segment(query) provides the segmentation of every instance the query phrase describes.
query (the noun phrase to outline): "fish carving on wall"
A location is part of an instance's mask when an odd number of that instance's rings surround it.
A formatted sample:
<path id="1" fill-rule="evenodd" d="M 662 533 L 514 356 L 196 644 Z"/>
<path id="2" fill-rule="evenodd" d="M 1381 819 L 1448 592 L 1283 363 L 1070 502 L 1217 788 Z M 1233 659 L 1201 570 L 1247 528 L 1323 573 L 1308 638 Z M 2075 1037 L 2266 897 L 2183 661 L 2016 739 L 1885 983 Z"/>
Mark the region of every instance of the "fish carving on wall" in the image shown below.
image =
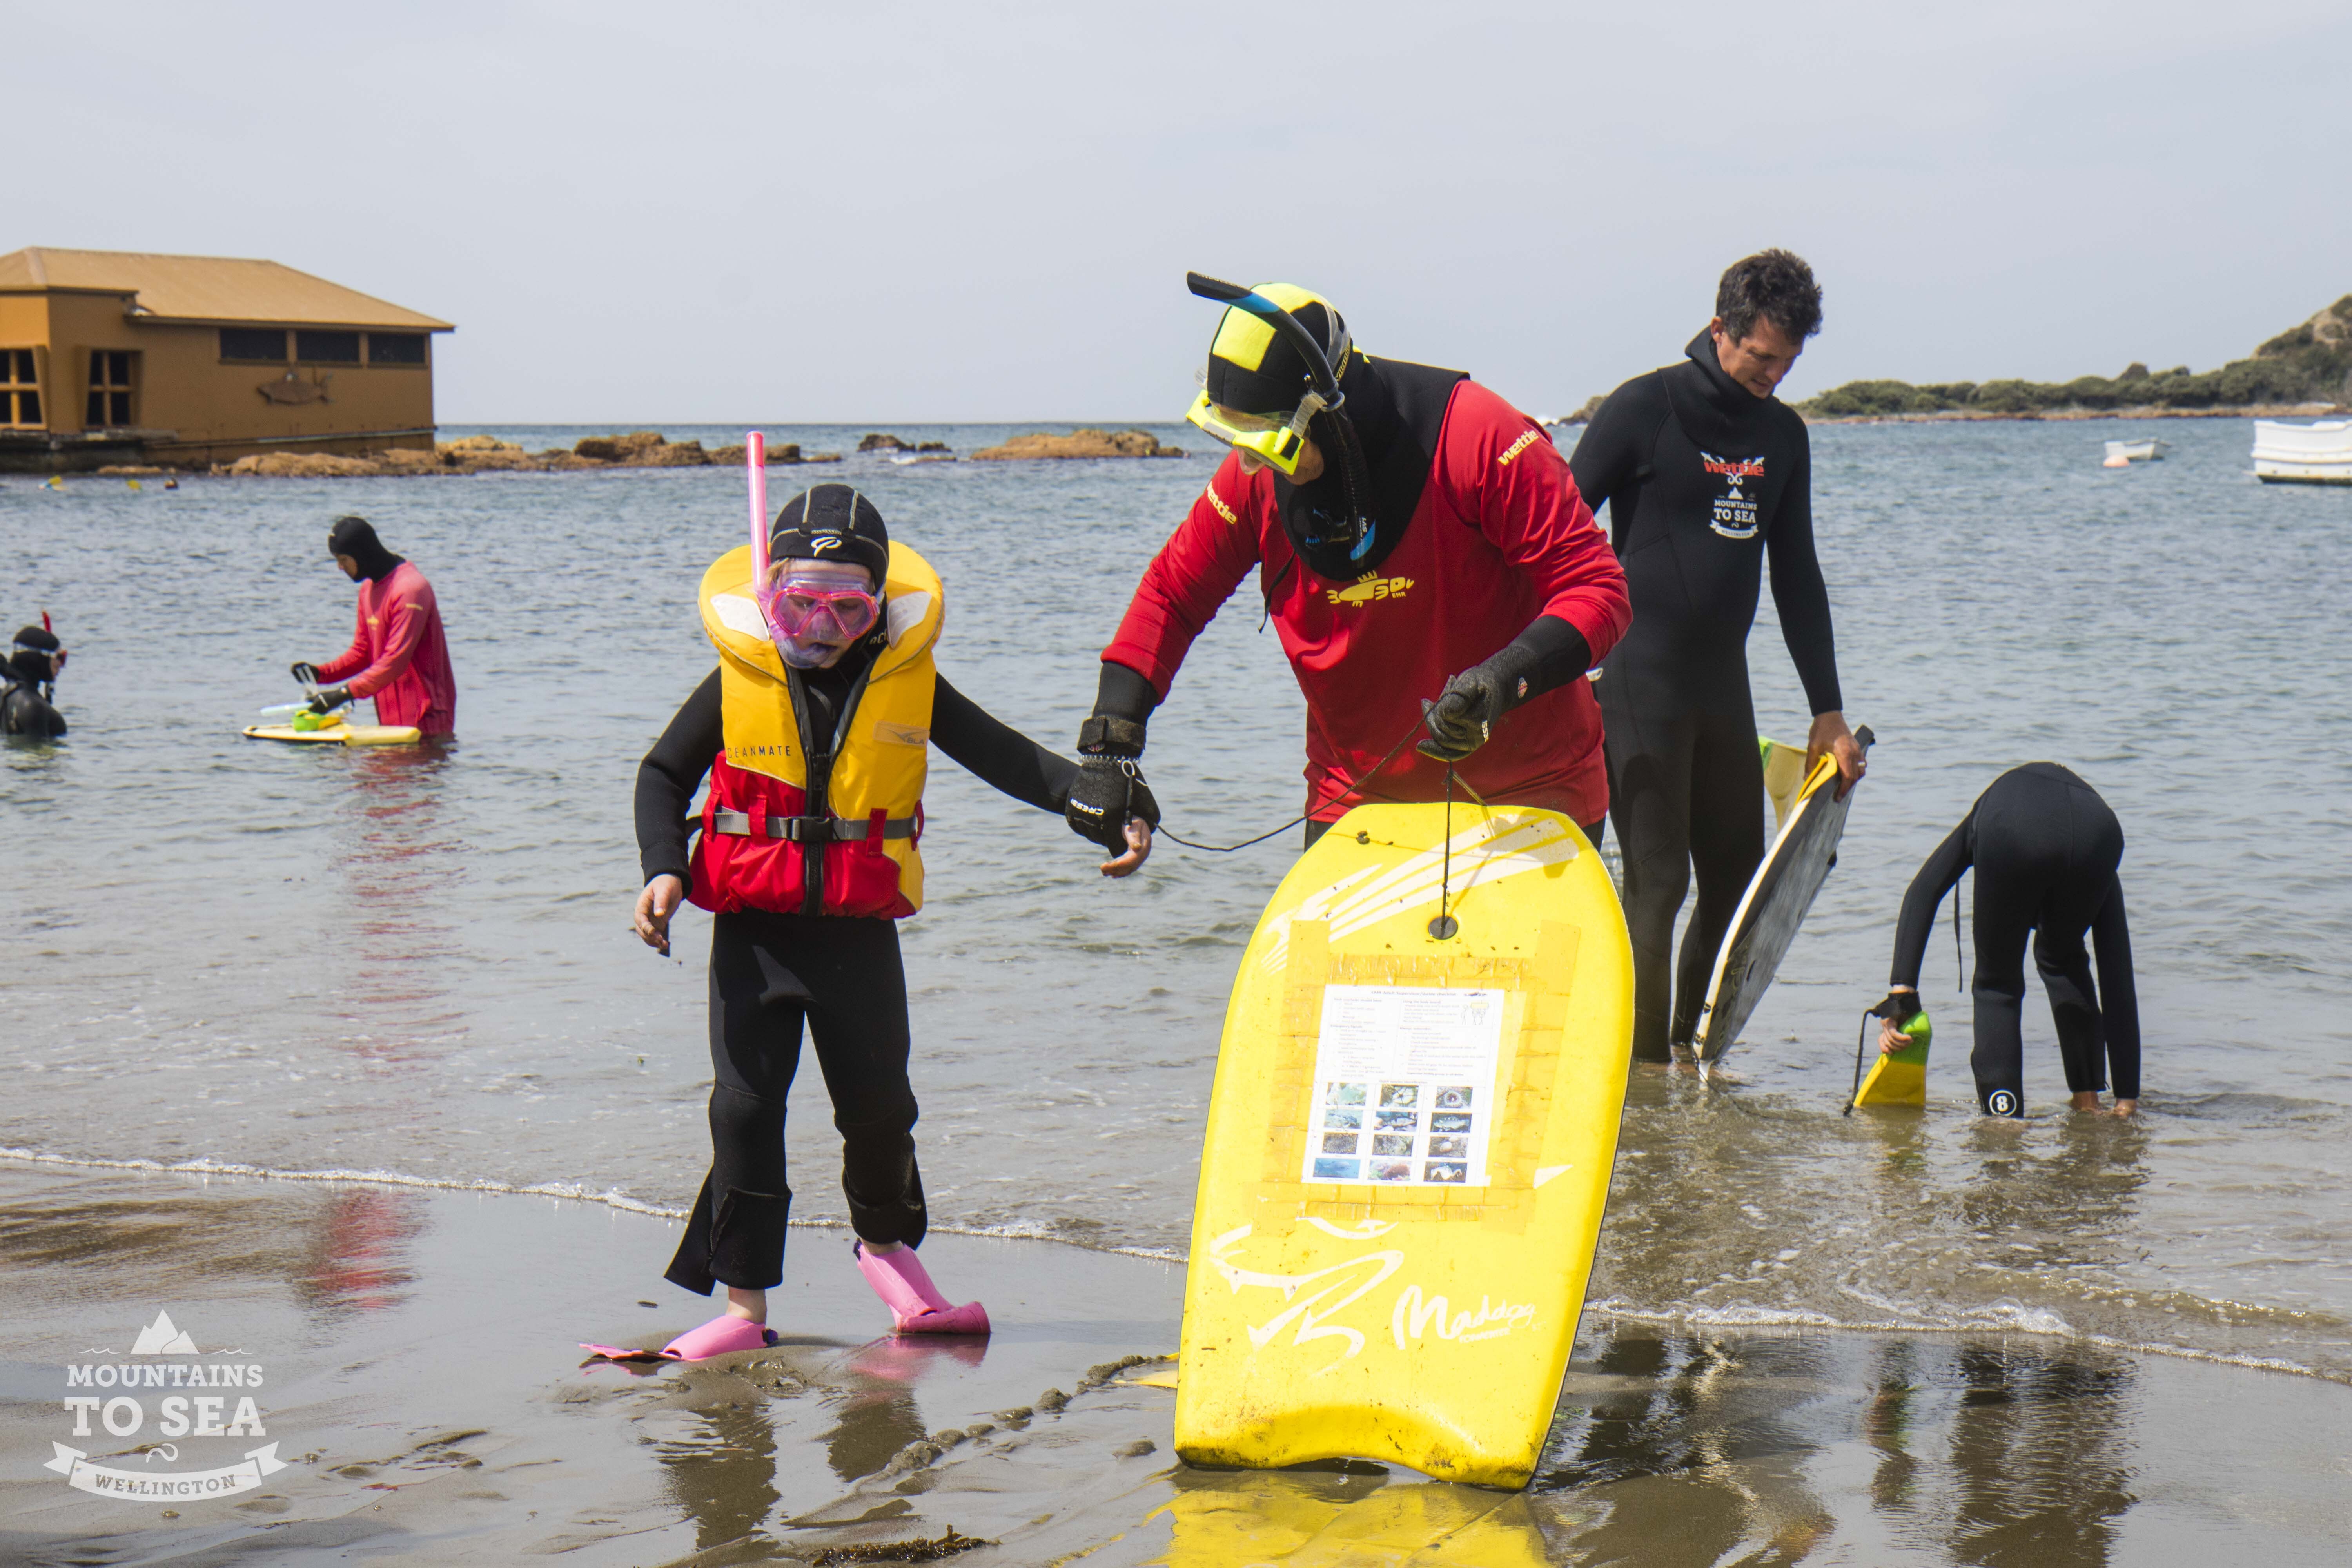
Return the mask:
<path id="1" fill-rule="evenodd" d="M 260 384 L 256 390 L 267 400 L 276 405 L 295 405 L 331 402 L 329 384 L 332 378 L 331 373 L 320 374 L 315 380 L 300 380 L 296 372 L 289 370 L 281 378 Z"/>

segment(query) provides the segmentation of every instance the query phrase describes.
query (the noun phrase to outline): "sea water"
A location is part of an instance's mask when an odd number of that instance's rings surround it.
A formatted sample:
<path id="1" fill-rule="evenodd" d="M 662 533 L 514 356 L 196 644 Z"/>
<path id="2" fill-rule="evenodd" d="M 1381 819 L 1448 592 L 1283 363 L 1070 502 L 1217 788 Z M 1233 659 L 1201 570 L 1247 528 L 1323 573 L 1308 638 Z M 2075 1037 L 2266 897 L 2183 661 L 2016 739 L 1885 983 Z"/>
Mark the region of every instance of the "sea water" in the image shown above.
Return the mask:
<path id="1" fill-rule="evenodd" d="M 2352 492 L 2257 485 L 2242 420 L 1817 427 L 1815 505 L 1850 719 L 1879 736 L 1837 868 L 1723 1074 L 1636 1073 L 1592 1297 L 1599 1314 L 1631 1322 L 1972 1329 L 2157 1348 L 2352 1379 L 2352 1037 L 2343 952 L 2352 933 L 2352 658 L 2340 632 L 2352 591 Z M 74 657 L 58 690 L 72 736 L 0 751 L 0 1148 L 66 1160 L 206 1165 L 563 1191 L 667 1211 L 689 1202 L 706 1163 L 705 916 L 682 915 L 674 961 L 636 942 L 631 795 L 637 761 L 713 661 L 693 605 L 701 569 L 744 537 L 740 473 L 708 468 L 366 480 L 151 480 L 0 479 L 0 621 L 50 614 Z M 929 902 L 906 925 L 924 1175 L 935 1223 L 1181 1254 L 1223 1008 L 1239 952 L 1298 835 L 1226 857 L 1161 845 L 1141 876 L 1108 882 L 1090 846 L 939 760 L 928 800 Z M 1884 992 L 1892 921 L 1912 869 L 2000 770 L 2038 758 L 2073 766 L 2118 811 L 2147 1042 L 2143 1114 L 2130 1122 L 2069 1115 L 2047 1008 L 2028 999 L 2025 1122 L 1978 1119 L 1966 1068 L 1970 1010 L 1942 923 L 1921 985 L 1937 1026 L 1927 1111 L 1842 1115 L 1860 1010 Z M 1142 567 L 1212 471 L 1208 459 L 903 465 L 855 454 L 838 465 L 772 470 L 772 498 L 822 479 L 857 484 L 949 584 L 941 672 L 996 715 L 1065 752 L 1092 699 L 1097 661 Z M 460 683 L 457 744 L 445 752 L 270 746 L 236 732 L 352 637 L 352 590 L 325 557 L 327 525 L 362 513 L 435 584 Z M 1206 632 L 1154 721 L 1147 769 L 1173 828 L 1205 843 L 1254 836 L 1300 810 L 1302 708 L 1251 579 Z M 790 1117 L 799 1216 L 839 1217 L 837 1141 L 814 1070 Z M 1801 741 L 1806 715 L 1767 596 L 1749 647 L 1761 730 Z M 2102 439 L 2147 433 L 2174 444 L 2164 463 L 2103 471 Z M 900 426 L 967 452 L 1011 430 Z M 813 451 L 855 447 L 856 429 L 773 428 Z M 589 431 L 493 428 L 538 449 Z M 670 427 L 713 446 L 740 431 Z"/>

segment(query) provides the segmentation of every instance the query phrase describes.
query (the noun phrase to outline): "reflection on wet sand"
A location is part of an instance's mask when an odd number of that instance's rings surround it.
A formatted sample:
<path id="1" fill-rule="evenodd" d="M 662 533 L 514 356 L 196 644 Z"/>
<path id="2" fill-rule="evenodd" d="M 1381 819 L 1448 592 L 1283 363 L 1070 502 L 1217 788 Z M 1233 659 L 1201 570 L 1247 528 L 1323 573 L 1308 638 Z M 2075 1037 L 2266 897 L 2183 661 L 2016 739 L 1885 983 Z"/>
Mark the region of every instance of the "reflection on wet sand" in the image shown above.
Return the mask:
<path id="1" fill-rule="evenodd" d="M 1965 1384 L 1960 1417 L 1953 1423 L 1947 1449 L 1959 1493 L 1954 1517 L 1938 1538 L 1950 1543 L 1958 1561 L 2006 1568 L 2101 1568 L 2112 1561 L 2122 1517 L 2137 1500 L 2127 1486 L 2132 1375 L 2129 1366 L 2092 1353 L 2021 1354 L 2007 1347 L 1962 1346 L 1954 1365 Z"/>
<path id="2" fill-rule="evenodd" d="M 1168 1518 L 1172 1531 L 1165 1555 L 1155 1560 L 1173 1568 L 1237 1568 L 1241 1564 L 1278 1562 L 1289 1568 L 1325 1563 L 1452 1564 L 1463 1568 L 1540 1568 L 1551 1562 L 1545 1523 L 1559 1524 L 1547 1500 L 1432 1482 L 1389 1482 L 1378 1467 L 1364 1466 L 1358 1471 L 1209 1472 L 1181 1466 L 1171 1479 L 1176 1495 L 1151 1516 Z"/>
<path id="3" fill-rule="evenodd" d="M 1584 1377 L 1572 1373 L 1538 1489 L 1575 1491 L 1607 1500 L 1606 1512 L 1578 1542 L 1602 1560 L 1715 1563 L 1744 1542 L 1762 1541 L 1769 1548 L 1756 1563 L 1799 1562 L 1832 1529 L 1832 1514 L 1810 1490 L 1802 1472 L 1819 1438 L 1808 1429 L 1808 1407 L 1822 1397 L 1823 1371 L 1805 1342 L 1630 1337 L 1608 1340 Z"/>
<path id="4" fill-rule="evenodd" d="M 777 1436 L 764 1400 L 752 1400 L 697 1412 L 692 1430 L 657 1445 L 667 1496 L 683 1515 L 694 1521 L 698 1552 L 740 1539 L 765 1524 L 781 1498 L 775 1487 Z"/>
<path id="5" fill-rule="evenodd" d="M 887 1338 L 855 1347 L 810 1337 L 788 1337 L 768 1350 L 677 1373 L 667 1405 L 685 1413 L 683 1422 L 670 1421 L 657 1445 L 669 1499 L 695 1524 L 699 1551 L 772 1526 L 786 1496 L 808 1500 L 815 1444 L 838 1484 L 852 1487 L 885 1470 L 896 1455 L 930 1434 L 916 1394 L 925 1379 L 978 1368 L 986 1357 L 986 1342 Z M 813 1518 L 792 1521 L 800 1528 L 832 1528 L 866 1516 L 888 1519 L 909 1511 L 903 1502 L 877 1513 L 862 1502 L 846 1510 L 819 1509 Z M 831 1416 L 830 1424 L 818 1427 L 811 1405 Z M 793 1450 L 779 1460 L 780 1443 Z"/>
<path id="6" fill-rule="evenodd" d="M 306 1268 L 292 1279 L 297 1295 L 305 1304 L 328 1312 L 380 1310 L 400 1306 L 412 1278 L 408 1266 L 408 1249 L 425 1226 L 430 1206 L 421 1194 L 354 1186 L 331 1193 L 310 1226 L 312 1242 Z"/>

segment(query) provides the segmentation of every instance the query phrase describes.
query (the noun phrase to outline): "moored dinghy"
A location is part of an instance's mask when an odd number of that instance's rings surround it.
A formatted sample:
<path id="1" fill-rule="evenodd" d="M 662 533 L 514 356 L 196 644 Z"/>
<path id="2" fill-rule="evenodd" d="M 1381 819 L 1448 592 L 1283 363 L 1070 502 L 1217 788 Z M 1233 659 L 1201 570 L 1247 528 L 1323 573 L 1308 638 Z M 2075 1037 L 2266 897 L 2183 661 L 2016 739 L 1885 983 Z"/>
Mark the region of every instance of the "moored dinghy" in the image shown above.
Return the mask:
<path id="1" fill-rule="evenodd" d="M 2258 419 L 2255 423 L 2254 473 L 2261 481 L 2352 484 L 2352 420 L 2323 421 L 2305 426 Z"/>
<path id="2" fill-rule="evenodd" d="M 2168 443 L 2153 438 L 2133 440 L 2109 440 L 2105 443 L 2105 458 L 2103 466 L 2110 468 L 2127 467 L 2130 463 L 2160 460 L 2168 453 Z"/>

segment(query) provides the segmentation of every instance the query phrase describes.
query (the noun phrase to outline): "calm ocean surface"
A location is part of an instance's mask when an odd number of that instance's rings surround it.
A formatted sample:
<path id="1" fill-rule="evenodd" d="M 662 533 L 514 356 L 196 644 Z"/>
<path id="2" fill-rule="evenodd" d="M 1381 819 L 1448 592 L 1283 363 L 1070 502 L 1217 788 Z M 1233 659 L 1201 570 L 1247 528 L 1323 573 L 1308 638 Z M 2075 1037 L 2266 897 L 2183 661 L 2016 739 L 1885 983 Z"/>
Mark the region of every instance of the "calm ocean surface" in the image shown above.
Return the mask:
<path id="1" fill-rule="evenodd" d="M 1817 512 L 1852 719 L 1880 736 L 1838 868 L 1722 1080 L 1636 1077 L 1593 1301 L 1622 1319 L 2022 1331 L 2294 1367 L 2352 1382 L 2352 722 L 2344 616 L 2352 593 L 2352 492 L 2257 485 L 2245 421 L 2168 421 L 2169 461 L 2118 473 L 2097 466 L 2110 423 L 1817 428 Z M 69 741 L 0 751 L 1 1149 L 71 1159 L 374 1173 L 685 1205 L 705 1165 L 704 916 L 688 913 L 675 963 L 630 934 L 635 763 L 712 660 L 692 604 L 700 569 L 743 536 L 740 474 L 712 469 L 435 479 L 185 481 L 180 490 L 0 477 L 0 630 L 51 612 L 74 657 L 61 690 Z M 1238 954 L 1297 838 L 1222 858 L 1161 847 L 1142 877 L 1112 885 L 1060 822 L 1002 798 L 941 761 L 929 796 L 929 903 L 907 927 L 925 1173 L 936 1222 L 1181 1253 L 1223 1002 Z M 1999 771 L 2037 758 L 2074 766 L 2120 814 L 2148 1049 L 2141 1120 L 2070 1118 L 2046 1007 L 2029 1002 L 2026 1123 L 1975 1118 L 1947 920 L 1923 982 L 1938 1029 L 1927 1115 L 1841 1118 L 1859 1010 L 1883 993 L 1893 917 L 1911 869 Z M 779 503 L 801 476 L 857 483 L 950 584 L 942 670 L 999 716 L 1065 752 L 1091 700 L 1096 659 L 1141 567 L 1212 468 L 1186 460 L 897 467 L 877 457 L 771 476 Z M 236 734 L 259 706 L 296 696 L 286 665 L 339 652 L 351 635 L 351 590 L 323 555 L 329 520 L 362 512 L 436 584 L 460 679 L 459 742 L 447 755 L 263 746 Z M 1150 773 L 1179 832 L 1229 843 L 1299 810 L 1301 704 L 1248 584 L 1195 651 L 1153 728 Z M 812 1073 L 791 1118 L 801 1215 L 841 1214 L 827 1103 Z M 1749 651 L 1765 731 L 1801 740 L 1805 716 L 1767 598 Z M 854 448 L 858 430 L 772 427 L 771 440 Z M 969 451 L 1003 428 L 899 426 Z M 590 431 L 491 427 L 537 448 Z M 667 426 L 714 446 L 740 431 Z"/>

